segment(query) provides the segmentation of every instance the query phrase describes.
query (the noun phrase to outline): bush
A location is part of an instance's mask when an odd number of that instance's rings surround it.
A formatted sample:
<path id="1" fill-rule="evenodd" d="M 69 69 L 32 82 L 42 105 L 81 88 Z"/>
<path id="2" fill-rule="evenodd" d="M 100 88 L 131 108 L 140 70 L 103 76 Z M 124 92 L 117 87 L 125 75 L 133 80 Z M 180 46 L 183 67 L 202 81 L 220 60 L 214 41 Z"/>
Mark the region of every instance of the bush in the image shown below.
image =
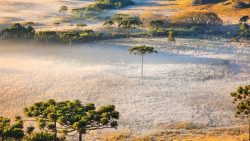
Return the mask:
<path id="1" fill-rule="evenodd" d="M 175 40 L 174 33 L 171 31 L 169 31 L 168 36 L 168 41 L 171 42 L 175 42 Z"/>
<path id="2" fill-rule="evenodd" d="M 242 39 L 250 39 L 250 28 L 248 24 L 246 23 L 241 23 L 240 26 L 240 30 L 238 32 L 238 37 L 237 35 L 236 39 L 244 38 Z"/>
<path id="3" fill-rule="evenodd" d="M 243 31 L 249 31 L 249 25 L 246 23 L 241 23 L 240 26 L 240 30 Z"/>
<path id="4" fill-rule="evenodd" d="M 172 18 L 171 16 L 171 21 L 173 24 L 186 25 L 218 25 L 222 25 L 223 23 L 223 21 L 219 18 L 217 14 L 210 12 L 184 12 L 186 13 L 181 13 L 173 16 Z"/>
<path id="5" fill-rule="evenodd" d="M 46 132 L 37 132 L 33 133 L 23 138 L 23 141 L 55 141 L 54 134 L 53 134 Z M 63 139 L 59 139 L 58 137 L 57 141 L 63 141 Z"/>

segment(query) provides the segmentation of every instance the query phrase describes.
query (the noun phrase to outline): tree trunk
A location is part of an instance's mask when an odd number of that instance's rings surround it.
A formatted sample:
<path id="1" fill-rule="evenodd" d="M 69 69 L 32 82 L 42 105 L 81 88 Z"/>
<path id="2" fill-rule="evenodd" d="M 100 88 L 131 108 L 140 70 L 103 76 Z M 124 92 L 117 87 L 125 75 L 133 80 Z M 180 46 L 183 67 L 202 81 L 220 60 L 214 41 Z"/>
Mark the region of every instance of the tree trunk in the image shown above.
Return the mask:
<path id="1" fill-rule="evenodd" d="M 79 133 L 79 141 L 82 141 L 82 134 Z"/>
<path id="2" fill-rule="evenodd" d="M 142 66 L 141 70 L 142 68 L 141 72 L 141 76 L 143 79 L 143 65 L 144 59 L 144 55 L 142 53 Z"/>
<path id="3" fill-rule="evenodd" d="M 56 128 L 57 125 L 55 121 L 54 123 L 55 127 L 55 131 L 54 140 L 57 141 L 57 126 Z"/>
<path id="4" fill-rule="evenodd" d="M 247 117 L 248 123 L 248 127 L 249 125 L 248 129 L 249 135 L 248 136 L 248 140 L 250 141 L 250 117 Z"/>
<path id="5" fill-rule="evenodd" d="M 1 135 L 1 141 L 4 141 L 4 135 Z"/>
<path id="6" fill-rule="evenodd" d="M 72 57 L 72 40 L 70 40 L 70 57 Z"/>

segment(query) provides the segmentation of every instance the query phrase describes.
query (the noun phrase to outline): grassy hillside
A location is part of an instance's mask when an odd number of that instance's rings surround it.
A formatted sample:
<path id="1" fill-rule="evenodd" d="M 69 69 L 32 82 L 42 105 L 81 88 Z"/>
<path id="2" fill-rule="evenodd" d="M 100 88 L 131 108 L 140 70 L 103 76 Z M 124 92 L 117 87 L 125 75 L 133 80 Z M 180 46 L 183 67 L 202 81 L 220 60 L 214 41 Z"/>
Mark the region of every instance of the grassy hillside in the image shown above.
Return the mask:
<path id="1" fill-rule="evenodd" d="M 250 15 L 250 8 L 234 8 L 233 5 L 232 1 L 229 0 L 224 2 L 220 2 L 213 4 L 207 4 L 195 6 L 192 5 L 193 0 L 177 0 L 172 8 L 176 8 L 184 11 L 211 11 L 216 13 L 222 18 L 225 23 L 238 23 L 239 18 L 246 15 Z M 249 0 L 241 0 L 241 2 L 248 4 L 249 2 Z"/>

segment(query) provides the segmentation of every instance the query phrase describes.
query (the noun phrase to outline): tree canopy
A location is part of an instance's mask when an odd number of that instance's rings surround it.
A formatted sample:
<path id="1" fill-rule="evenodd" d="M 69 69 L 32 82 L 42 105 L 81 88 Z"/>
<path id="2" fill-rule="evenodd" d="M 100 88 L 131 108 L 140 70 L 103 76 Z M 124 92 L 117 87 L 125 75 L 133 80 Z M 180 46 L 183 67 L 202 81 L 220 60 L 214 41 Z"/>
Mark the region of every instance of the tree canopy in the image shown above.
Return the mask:
<path id="1" fill-rule="evenodd" d="M 25 113 L 27 116 L 36 118 L 38 120 L 39 126 L 41 129 L 52 133 L 56 136 L 54 137 L 57 138 L 57 133 L 63 133 L 69 135 L 74 132 L 79 133 L 79 140 L 83 139 L 82 138 L 82 134 L 84 134 L 88 131 L 101 129 L 106 128 L 116 128 L 118 125 L 117 121 L 119 118 L 119 112 L 116 111 L 114 105 L 109 105 L 101 107 L 98 109 L 96 109 L 95 105 L 90 103 L 90 104 L 83 105 L 79 100 L 72 101 L 67 101 L 57 102 L 53 100 L 50 100 L 46 102 L 40 102 L 36 103 L 29 107 L 25 108 Z"/>
<path id="2" fill-rule="evenodd" d="M 243 87 L 239 87 L 236 91 L 231 93 L 231 95 L 234 99 L 233 98 L 233 102 L 236 106 L 236 110 L 237 108 L 235 116 L 239 118 L 247 118 L 248 120 L 250 113 L 250 85 L 247 85 Z"/>
<path id="3" fill-rule="evenodd" d="M 153 48 L 155 47 L 142 46 L 139 46 L 130 48 L 129 49 L 130 54 L 147 55 L 145 54 L 156 53 L 158 52 Z"/>
<path id="4" fill-rule="evenodd" d="M 7 139 L 22 139 L 20 138 L 24 137 L 23 124 L 23 119 L 22 121 L 21 117 L 16 117 L 14 121 L 13 122 L 8 118 L 2 117 L 1 115 L 0 120 L 0 135 L 2 139 L 2 140 Z"/>

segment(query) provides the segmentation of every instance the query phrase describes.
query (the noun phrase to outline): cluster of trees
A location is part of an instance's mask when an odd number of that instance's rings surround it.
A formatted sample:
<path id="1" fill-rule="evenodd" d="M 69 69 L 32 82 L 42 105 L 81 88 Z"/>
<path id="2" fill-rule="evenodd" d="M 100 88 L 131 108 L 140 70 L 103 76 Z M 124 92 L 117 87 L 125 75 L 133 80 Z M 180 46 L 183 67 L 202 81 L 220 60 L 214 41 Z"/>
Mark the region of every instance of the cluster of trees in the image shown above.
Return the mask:
<path id="1" fill-rule="evenodd" d="M 52 31 L 40 31 L 36 33 L 35 38 L 37 40 L 43 42 L 56 42 L 67 43 L 71 43 L 72 41 L 83 42 L 90 41 L 94 41 L 102 38 L 102 34 L 100 33 L 95 32 L 92 30 L 83 30 L 81 31 L 64 31 L 60 32 Z"/>
<path id="2" fill-rule="evenodd" d="M 134 2 L 131 0 L 95 0 L 95 3 L 91 4 L 86 7 L 72 9 L 72 15 L 77 18 L 85 19 L 90 20 L 102 19 L 103 18 L 99 16 L 100 12 L 100 11 L 104 10 L 117 9 L 126 7 L 132 5 L 134 5 Z"/>
<path id="3" fill-rule="evenodd" d="M 96 0 L 96 3 L 92 4 L 90 4 L 87 8 L 86 6 L 86 10 L 91 11 L 97 11 L 111 9 L 117 9 L 129 6 L 129 5 L 133 5 L 134 3 L 133 1 L 129 0 Z"/>
<path id="4" fill-rule="evenodd" d="M 113 15 L 111 19 L 103 23 L 105 24 L 102 25 L 109 27 L 116 25 L 117 25 L 118 28 L 134 28 L 139 26 L 143 24 L 140 19 L 139 17 L 135 16 L 131 16 L 127 14 L 117 14 Z"/>
<path id="5" fill-rule="evenodd" d="M 131 16 L 127 14 L 116 14 L 114 15 L 113 15 L 111 19 L 105 22 L 104 22 L 103 26 L 105 26 L 109 28 L 113 26 L 117 26 L 118 28 L 122 28 L 127 30 L 127 35 L 128 37 L 131 29 L 141 26 L 142 24 L 143 26 L 143 24 L 140 19 L 139 17 L 135 16 Z"/>
<path id="6" fill-rule="evenodd" d="M 33 39 L 35 35 L 35 30 L 30 24 L 32 23 L 23 25 L 19 23 L 16 23 L 11 26 L 12 27 L 6 28 L 0 31 L 0 38 L 7 39 Z"/>
<path id="7" fill-rule="evenodd" d="M 83 105 L 79 100 L 71 101 L 67 101 L 57 102 L 53 100 L 50 100 L 46 102 L 40 102 L 36 103 L 31 106 L 24 109 L 25 114 L 29 117 L 34 118 L 34 121 L 37 121 L 40 132 L 33 132 L 35 128 L 33 127 L 28 127 L 25 132 L 23 128 L 23 122 L 26 120 L 22 120 L 21 117 L 17 117 L 11 125 L 11 120 L 7 118 L 0 117 L 0 135 L 2 140 L 6 140 L 13 139 L 27 141 L 55 141 L 64 140 L 67 136 L 71 136 L 77 134 L 79 137 L 79 141 L 81 141 L 84 133 L 85 135 L 88 131 L 109 128 L 115 128 L 118 126 L 119 112 L 116 111 L 114 105 L 103 106 L 97 109 L 94 104 L 89 104 Z M 60 138 L 58 134 L 63 135 Z"/>

